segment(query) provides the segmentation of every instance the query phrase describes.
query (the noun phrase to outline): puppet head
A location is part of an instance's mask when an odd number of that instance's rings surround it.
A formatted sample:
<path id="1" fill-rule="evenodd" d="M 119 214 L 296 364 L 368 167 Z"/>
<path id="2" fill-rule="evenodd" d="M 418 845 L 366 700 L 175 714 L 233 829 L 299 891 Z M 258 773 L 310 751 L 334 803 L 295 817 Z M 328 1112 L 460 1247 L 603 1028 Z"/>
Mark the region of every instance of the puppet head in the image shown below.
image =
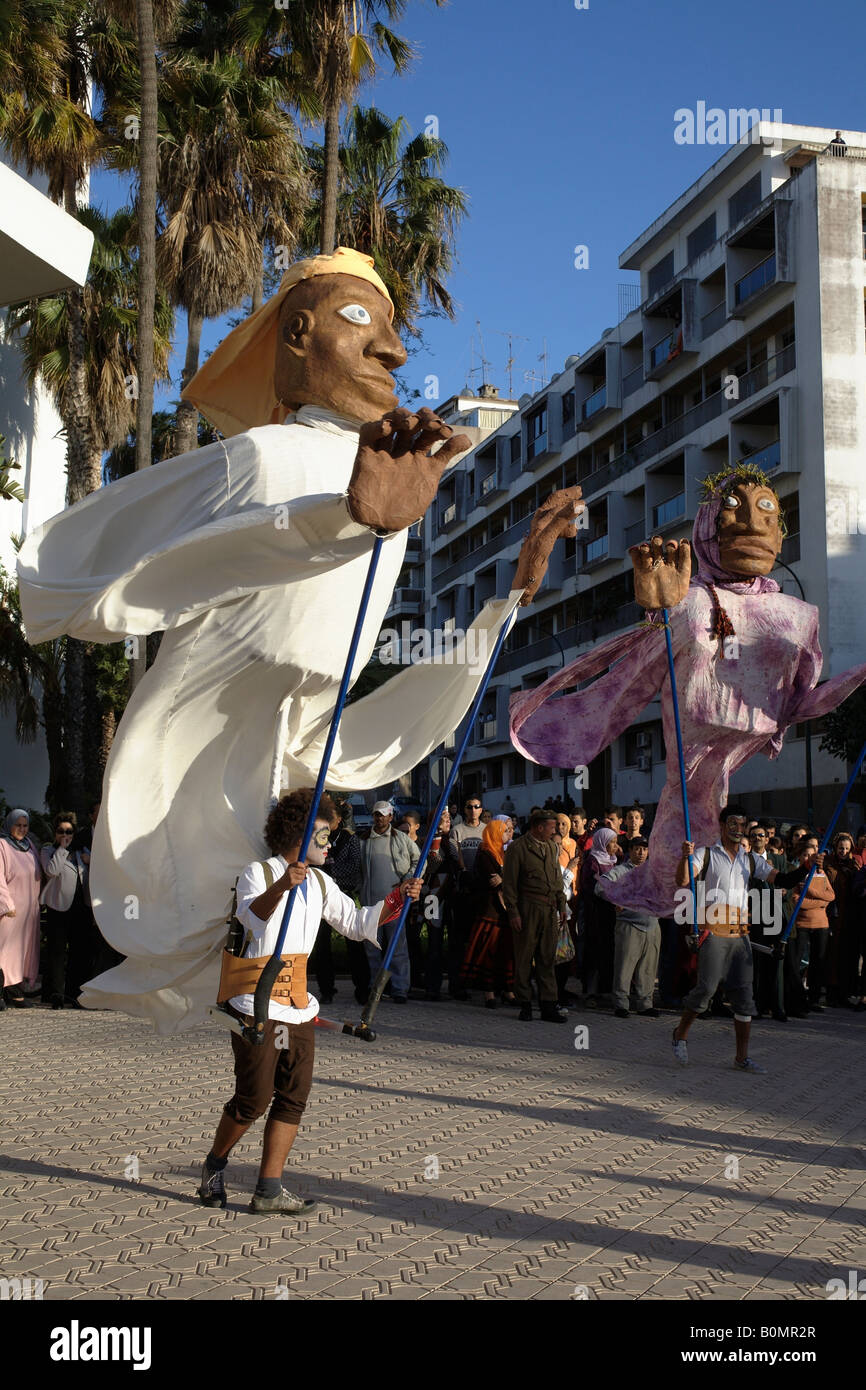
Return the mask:
<path id="1" fill-rule="evenodd" d="M 704 480 L 704 499 L 699 509 L 693 532 L 693 547 L 699 563 L 697 578 L 710 583 L 731 585 L 749 584 L 761 591 L 778 589 L 776 582 L 767 578 L 775 564 L 785 532 L 784 518 L 778 496 L 764 473 L 753 465 L 738 464 Z"/>
<path id="2" fill-rule="evenodd" d="M 225 435 L 230 436 L 254 427 L 282 422 L 290 412 L 305 404 L 320 405 L 359 423 L 378 418 L 398 404 L 390 371 L 406 361 L 406 352 L 392 326 L 393 303 L 371 257 L 342 246 L 329 256 L 315 256 L 296 263 L 285 273 L 277 293 L 227 335 L 182 393 Z"/>

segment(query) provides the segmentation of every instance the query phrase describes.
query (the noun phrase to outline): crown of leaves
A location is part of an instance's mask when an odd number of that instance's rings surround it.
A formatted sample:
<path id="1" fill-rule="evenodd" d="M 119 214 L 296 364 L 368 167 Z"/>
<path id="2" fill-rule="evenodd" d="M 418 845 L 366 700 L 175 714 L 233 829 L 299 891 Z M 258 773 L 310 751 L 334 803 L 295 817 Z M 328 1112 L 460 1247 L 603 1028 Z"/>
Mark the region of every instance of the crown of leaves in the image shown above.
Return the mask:
<path id="1" fill-rule="evenodd" d="M 787 534 L 787 527 L 783 508 L 775 488 L 765 472 L 755 464 L 740 462 L 717 471 L 704 479 L 701 484 L 702 490 L 701 503 L 705 504 L 722 497 L 731 486 L 741 483 L 767 488 L 773 492 L 779 505 L 781 532 L 783 539 Z"/>

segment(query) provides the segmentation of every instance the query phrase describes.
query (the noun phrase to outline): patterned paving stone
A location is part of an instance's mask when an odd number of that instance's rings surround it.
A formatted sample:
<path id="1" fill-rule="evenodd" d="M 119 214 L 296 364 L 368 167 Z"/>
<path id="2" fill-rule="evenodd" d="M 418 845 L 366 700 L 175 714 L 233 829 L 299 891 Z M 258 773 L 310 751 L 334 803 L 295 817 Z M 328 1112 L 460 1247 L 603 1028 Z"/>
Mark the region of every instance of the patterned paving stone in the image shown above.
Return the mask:
<path id="1" fill-rule="evenodd" d="M 413 1003 L 398 1015 L 382 1004 L 379 1042 L 368 1048 L 330 1035 L 318 1040 L 317 1079 L 288 1182 L 319 1201 L 307 1218 L 261 1217 L 246 1210 L 256 1177 L 261 1125 L 237 1148 L 228 1171 L 229 1205 L 225 1212 L 202 1209 L 194 1199 L 199 1167 L 232 1081 L 226 1035 L 212 1027 L 161 1040 L 142 1022 L 113 1014 L 31 1010 L 0 1015 L 0 1047 L 9 1065 L 0 1076 L 4 1137 L 0 1166 L 0 1275 L 41 1277 L 50 1300 L 370 1300 L 571 1300 L 582 1285 L 591 1299 L 823 1299 L 827 1280 L 866 1266 L 862 1043 L 866 1018 L 832 1010 L 808 1026 L 756 1027 L 754 1053 L 770 1071 L 765 1078 L 744 1078 L 729 1068 L 730 1026 L 700 1023 L 688 1072 L 671 1068 L 668 1014 L 629 1038 L 615 1020 L 602 1013 L 572 1015 L 590 1026 L 590 1049 L 575 1054 L 569 1029 L 525 1029 L 476 1005 L 443 1004 L 434 1011 Z"/>

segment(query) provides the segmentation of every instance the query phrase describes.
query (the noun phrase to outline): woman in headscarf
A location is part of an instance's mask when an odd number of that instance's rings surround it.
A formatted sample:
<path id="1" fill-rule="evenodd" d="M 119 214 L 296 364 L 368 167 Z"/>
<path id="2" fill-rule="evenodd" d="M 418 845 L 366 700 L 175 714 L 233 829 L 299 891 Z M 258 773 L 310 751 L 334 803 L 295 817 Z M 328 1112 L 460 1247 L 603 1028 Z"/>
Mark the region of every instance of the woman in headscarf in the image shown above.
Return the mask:
<path id="1" fill-rule="evenodd" d="M 29 836 L 29 815 L 22 807 L 10 811 L 5 818 L 0 843 L 0 983 L 2 987 L 0 1007 L 5 1008 L 7 1004 L 19 1008 L 31 1006 L 23 992 L 23 983 L 35 981 L 39 971 L 40 921 L 40 890 L 43 877 L 37 842 Z"/>
<path id="2" fill-rule="evenodd" d="M 584 944 L 582 965 L 583 1003 L 590 1007 L 597 1007 L 599 996 L 610 992 L 613 980 L 615 911 L 609 902 L 598 896 L 595 891 L 598 880 L 620 861 L 614 851 L 618 843 L 617 833 L 610 827 L 602 827 L 593 833 L 591 850 L 585 855 L 580 874 L 580 894 L 583 906 Z"/>
<path id="3" fill-rule="evenodd" d="M 557 833 L 561 837 L 559 855 L 560 868 L 567 869 L 577 853 L 577 844 L 571 833 L 571 817 L 563 812 L 556 815 Z"/>
<path id="4" fill-rule="evenodd" d="M 824 871 L 834 891 L 834 901 L 829 910 L 830 926 L 827 966 L 827 1001 L 832 1008 L 846 1005 L 851 997 L 856 995 L 859 983 L 859 935 L 856 922 L 858 907 L 853 894 L 853 883 L 859 869 L 854 856 L 854 839 L 848 831 L 841 831 L 834 836 L 831 853 L 825 858 Z"/>
<path id="5" fill-rule="evenodd" d="M 504 1002 L 515 1003 L 513 952 L 508 915 L 501 892 L 502 872 L 506 848 L 513 835 L 513 825 L 510 819 L 495 818 L 485 825 L 481 845 L 476 855 L 473 870 L 478 886 L 478 913 L 469 937 L 461 974 L 461 983 L 465 988 L 480 987 L 484 990 L 486 1008 L 497 1008 L 497 992 L 501 992 Z"/>
<path id="6" fill-rule="evenodd" d="M 648 624 L 596 647 L 533 691 L 512 695 L 511 734 L 513 745 L 528 759 L 547 766 L 587 766 L 631 724 L 636 714 L 660 693 L 668 773 L 653 826 L 647 863 L 605 889 L 607 898 L 666 917 L 674 914 L 674 866 L 680 857 L 684 831 L 675 728 L 661 610 L 667 606 L 678 692 L 693 843 L 711 846 L 718 834 L 718 810 L 727 802 L 729 776 L 757 753 L 776 759 L 787 727 L 831 711 L 866 680 L 866 664 L 828 680 L 816 689 L 822 668 L 818 609 L 782 592 L 769 575 L 781 547 L 784 530 L 779 500 L 763 472 L 743 463 L 705 481 L 705 499 L 698 509 L 691 545 L 698 562 L 697 574 L 689 580 L 691 557 L 688 543 L 654 541 L 632 548 L 636 593 L 649 614 Z M 597 676 L 587 688 L 552 698 Z"/>

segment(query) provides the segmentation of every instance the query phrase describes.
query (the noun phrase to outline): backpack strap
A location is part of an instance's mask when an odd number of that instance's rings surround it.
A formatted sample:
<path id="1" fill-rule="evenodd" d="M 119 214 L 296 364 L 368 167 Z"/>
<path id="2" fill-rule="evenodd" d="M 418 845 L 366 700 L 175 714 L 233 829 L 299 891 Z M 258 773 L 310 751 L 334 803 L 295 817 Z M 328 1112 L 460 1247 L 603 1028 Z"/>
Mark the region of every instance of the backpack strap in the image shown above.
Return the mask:
<path id="1" fill-rule="evenodd" d="M 695 876 L 695 882 L 699 881 L 704 879 L 708 870 L 710 859 L 711 847 L 707 846 L 705 849 L 702 864 L 700 870 Z"/>
<path id="2" fill-rule="evenodd" d="M 320 870 L 314 866 L 310 866 L 310 871 L 315 877 L 318 882 L 322 895 L 323 903 L 325 898 L 327 889 L 324 876 Z"/>

